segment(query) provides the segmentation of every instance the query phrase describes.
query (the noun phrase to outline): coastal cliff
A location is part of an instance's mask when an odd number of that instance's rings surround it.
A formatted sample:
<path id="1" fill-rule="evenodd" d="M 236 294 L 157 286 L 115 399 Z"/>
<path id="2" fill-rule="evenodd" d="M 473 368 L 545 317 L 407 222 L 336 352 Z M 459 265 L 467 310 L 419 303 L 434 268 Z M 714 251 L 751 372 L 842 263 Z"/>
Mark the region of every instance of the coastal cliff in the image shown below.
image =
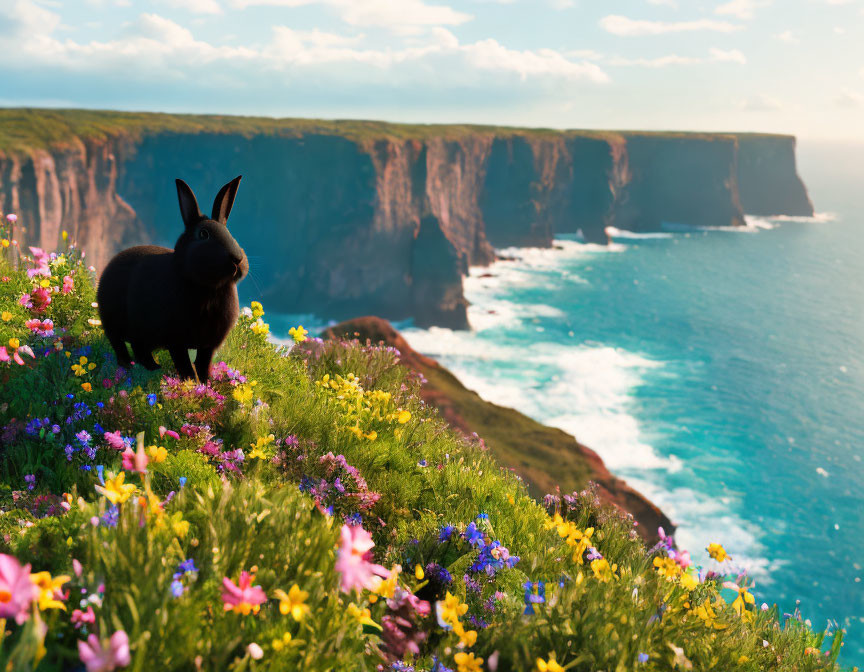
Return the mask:
<path id="1" fill-rule="evenodd" d="M 369 312 L 393 319 L 414 318 L 419 326 L 468 327 L 462 279 L 469 266 L 491 263 L 498 247 L 551 245 L 556 234 L 581 232 L 586 241 L 606 243 L 606 227 L 654 232 L 667 225 L 742 226 L 745 214 L 812 215 L 812 206 L 795 167 L 795 140 L 789 136 L 536 130 L 477 126 L 414 126 L 378 123 L 78 111 L 0 110 L 0 210 L 19 214 L 18 238 L 25 244 L 53 249 L 64 229 L 86 249 L 89 259 L 98 270 L 121 248 L 144 241 L 172 245 L 180 228 L 173 179 L 181 176 L 195 189 L 204 211 L 221 184 L 240 173 L 244 178 L 232 217 L 232 230 L 252 260 L 252 279 L 244 285 L 276 310 L 346 317 Z"/>
<path id="2" fill-rule="evenodd" d="M 376 317 L 364 317 L 347 321 L 328 329 L 323 336 L 328 339 L 357 339 L 361 342 L 381 343 L 399 350 L 401 363 L 426 379 L 419 393 L 425 403 L 437 409 L 450 426 L 470 436 L 476 433 L 484 442 L 500 464 L 516 472 L 525 482 L 530 492 L 539 498 L 549 492 L 567 492 L 584 489 L 589 481 L 595 482 L 600 499 L 632 515 L 638 524 L 637 530 L 648 544 L 656 543 L 659 526 L 671 535 L 674 526 L 661 510 L 625 482 L 610 473 L 597 453 L 561 430 L 543 425 L 513 409 L 502 407 L 484 400 L 476 393 L 468 389 L 451 373 L 434 360 L 415 351 L 387 321 Z"/>

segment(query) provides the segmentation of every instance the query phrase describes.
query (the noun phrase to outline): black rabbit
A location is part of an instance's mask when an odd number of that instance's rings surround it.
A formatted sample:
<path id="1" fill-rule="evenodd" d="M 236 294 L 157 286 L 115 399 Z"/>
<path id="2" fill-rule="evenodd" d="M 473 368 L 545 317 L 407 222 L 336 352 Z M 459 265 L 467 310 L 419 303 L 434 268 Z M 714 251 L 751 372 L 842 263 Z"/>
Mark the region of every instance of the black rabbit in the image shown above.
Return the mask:
<path id="1" fill-rule="evenodd" d="M 213 353 L 221 345 L 238 317 L 239 305 L 236 284 L 248 273 L 248 262 L 244 252 L 227 229 L 227 221 L 241 178 L 239 176 L 221 188 L 215 199 L 210 219 L 202 215 L 193 192 L 183 180 L 176 180 L 180 209 L 185 228 L 173 249 L 149 245 L 134 247 L 120 252 L 111 260 L 102 273 L 97 292 L 99 311 L 103 327 L 122 367 L 131 364 L 126 342 L 131 344 L 135 360 L 149 370 L 159 368 L 151 353 L 154 349 L 167 348 L 181 378 L 198 378 L 207 381 Z M 189 348 L 197 351 L 194 369 L 189 356 Z"/>

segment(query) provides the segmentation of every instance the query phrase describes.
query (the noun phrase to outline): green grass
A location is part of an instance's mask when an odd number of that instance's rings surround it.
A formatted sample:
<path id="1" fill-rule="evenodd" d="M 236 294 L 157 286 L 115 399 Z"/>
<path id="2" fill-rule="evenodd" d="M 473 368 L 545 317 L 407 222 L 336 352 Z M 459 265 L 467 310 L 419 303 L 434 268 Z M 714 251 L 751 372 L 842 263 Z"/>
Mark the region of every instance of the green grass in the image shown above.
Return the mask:
<path id="1" fill-rule="evenodd" d="M 474 135 L 522 136 L 539 138 L 552 136 L 597 138 L 613 141 L 622 140 L 624 136 L 712 139 L 729 137 L 742 134 L 660 131 L 564 130 L 461 124 L 399 124 L 376 121 L 352 120 L 332 120 L 216 115 L 172 114 L 71 109 L 0 108 L 0 153 L 21 154 L 37 149 L 59 148 L 73 146 L 83 141 L 125 138 L 136 140 L 145 135 L 164 133 L 267 135 L 294 137 L 311 134 L 339 135 L 359 142 L 369 142 L 380 139 L 423 140 L 442 137 L 456 139 Z M 764 137 L 789 137 L 766 135 Z"/>
<path id="2" fill-rule="evenodd" d="M 521 482 L 420 402 L 419 384 L 390 349 L 353 343 L 311 342 L 287 351 L 267 342 L 260 314 L 242 316 L 222 349 L 211 385 L 172 380 L 169 358 L 159 353 L 166 372 L 119 371 L 95 317 L 93 281 L 73 247 L 49 264 L 51 277 L 26 277 L 32 263 L 5 255 L 0 262 L 0 341 L 9 349 L 30 345 L 36 358 L 0 364 L 0 485 L 2 552 L 61 578 L 60 608 L 32 605 L 21 626 L 7 619 L 0 660 L 9 669 L 62 670 L 78 665 L 77 642 L 92 633 L 104 640 L 121 629 L 129 638 L 132 670 L 374 670 L 407 659 L 416 671 L 457 669 L 460 638 L 416 601 L 440 601 L 448 591 L 468 607 L 461 619 L 467 651 L 502 670 L 531 670 L 552 656 L 567 670 L 835 670 L 843 635 L 812 632 L 799 613 L 786 620 L 775 608 L 748 604 L 739 615 L 717 576 L 700 581 L 673 565 L 667 578 L 653 566 L 675 550 L 646 550 L 627 518 L 598 502 L 591 489 L 541 506 Z M 359 522 L 375 539 L 371 558 L 389 568 L 404 567 L 396 582 L 349 594 L 341 591 L 336 548 L 344 521 Z M 128 438 L 143 432 L 144 445 L 165 447 L 165 460 L 149 462 L 147 475 L 124 472 L 134 491 L 115 511 L 95 487 L 122 469 L 120 452 L 111 447 L 106 431 Z M 267 598 L 256 615 L 223 610 L 222 579 L 237 581 L 241 571 L 251 571 Z M 24 324 L 34 314 L 19 299 L 44 280 L 52 290 L 50 303 L 37 319 L 53 319 L 56 335 L 42 339 Z M 276 592 L 303 589 L 308 612 L 282 613 Z M 526 612 L 526 588 L 543 581 L 545 597 Z M 76 629 L 69 615 L 92 606 L 95 622 Z M 709 624 L 697 612 L 708 603 L 717 615 Z M 587 553 L 590 545 L 609 563 L 608 569 Z M 196 572 L 179 572 L 179 563 L 192 559 Z M 74 282 L 73 292 L 60 291 L 65 276 Z M 354 617 L 366 608 L 373 626 Z M 402 639 L 391 637 L 398 615 Z M 35 490 L 28 490 L 25 476 L 35 475 Z M 416 654 L 407 653 L 406 640 L 417 644 Z M 507 562 L 502 546 L 519 560 Z M 713 569 L 732 572 L 729 562 Z"/>

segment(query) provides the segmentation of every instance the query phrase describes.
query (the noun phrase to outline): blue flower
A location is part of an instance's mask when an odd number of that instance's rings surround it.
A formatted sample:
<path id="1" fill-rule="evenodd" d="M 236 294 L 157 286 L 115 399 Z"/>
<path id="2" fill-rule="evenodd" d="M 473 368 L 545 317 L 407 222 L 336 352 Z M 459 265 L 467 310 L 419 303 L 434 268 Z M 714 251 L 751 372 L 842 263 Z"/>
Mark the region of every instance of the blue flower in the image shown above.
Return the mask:
<path id="1" fill-rule="evenodd" d="M 104 485 L 104 465 L 100 465 L 102 464 L 96 466 L 97 474 L 99 480 L 102 485 Z"/>
<path id="2" fill-rule="evenodd" d="M 184 487 L 187 481 L 187 477 L 186 476 L 183 476 L 179 477 L 179 481 L 180 489 Z"/>
<path id="3" fill-rule="evenodd" d="M 648 654 L 642 653 L 638 653 L 637 659 L 639 663 L 644 663 L 648 662 L 649 658 L 650 658 Z"/>
<path id="4" fill-rule="evenodd" d="M 103 524 L 108 527 L 116 527 L 118 523 L 119 517 L 119 510 L 116 505 L 112 505 L 106 510 L 105 514 L 100 518 Z"/>
<path id="5" fill-rule="evenodd" d="M 179 564 L 178 569 L 181 572 L 186 573 L 193 572 L 197 573 L 199 570 L 195 566 L 193 558 L 189 558 Z"/>
<path id="6" fill-rule="evenodd" d="M 181 581 L 175 579 L 171 584 L 171 591 L 172 595 L 176 598 L 181 597 L 185 591 L 185 588 Z"/>
<path id="7" fill-rule="evenodd" d="M 421 467 L 427 467 L 427 461 L 426 459 L 422 459 L 416 464 Z"/>
<path id="8" fill-rule="evenodd" d="M 155 393 L 151 393 L 147 395 L 147 401 L 150 406 L 154 406 L 156 404 L 157 400 L 157 396 Z"/>
<path id="9" fill-rule="evenodd" d="M 454 526 L 450 525 L 444 525 L 439 532 L 439 542 L 444 542 L 450 540 L 455 530 Z"/>
<path id="10" fill-rule="evenodd" d="M 484 537 L 483 533 L 479 530 L 474 522 L 471 522 L 466 528 L 465 533 L 464 531 L 463 536 L 469 543 L 469 544 L 478 546 L 483 544 Z"/>

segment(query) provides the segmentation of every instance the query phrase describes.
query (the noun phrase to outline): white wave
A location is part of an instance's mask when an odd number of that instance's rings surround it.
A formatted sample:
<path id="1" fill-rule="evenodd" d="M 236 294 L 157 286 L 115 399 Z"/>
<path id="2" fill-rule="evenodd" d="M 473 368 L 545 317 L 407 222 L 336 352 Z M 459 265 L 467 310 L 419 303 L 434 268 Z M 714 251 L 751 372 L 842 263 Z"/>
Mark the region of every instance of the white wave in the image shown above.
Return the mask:
<path id="1" fill-rule="evenodd" d="M 619 229 L 615 227 L 609 226 L 605 230 L 608 235 L 613 238 L 634 239 L 661 239 L 673 237 L 671 233 L 665 232 L 635 232 Z"/>
<path id="2" fill-rule="evenodd" d="M 838 221 L 839 217 L 837 213 L 829 212 L 823 212 L 821 213 L 816 213 L 812 216 L 794 216 L 782 215 L 772 216 L 768 218 L 774 221 L 779 222 L 808 223 L 828 223 Z"/>
<path id="3" fill-rule="evenodd" d="M 747 227 L 759 230 L 770 230 L 775 229 L 778 225 L 769 218 L 751 215 L 745 215 L 745 220 Z"/>
<path id="4" fill-rule="evenodd" d="M 677 527 L 675 538 L 680 548 L 688 550 L 694 562 L 708 569 L 727 574 L 735 574 L 743 570 L 761 585 L 770 584 L 773 580 L 772 575 L 782 568 L 784 562 L 767 560 L 765 547 L 761 542 L 761 531 L 759 527 L 742 519 L 731 512 L 734 500 L 727 498 L 713 498 L 704 493 L 685 487 L 665 488 L 652 481 L 624 471 L 623 475 L 629 484 L 659 507 Z M 710 543 L 721 543 L 733 559 L 722 564 L 712 560 L 706 550 Z"/>

